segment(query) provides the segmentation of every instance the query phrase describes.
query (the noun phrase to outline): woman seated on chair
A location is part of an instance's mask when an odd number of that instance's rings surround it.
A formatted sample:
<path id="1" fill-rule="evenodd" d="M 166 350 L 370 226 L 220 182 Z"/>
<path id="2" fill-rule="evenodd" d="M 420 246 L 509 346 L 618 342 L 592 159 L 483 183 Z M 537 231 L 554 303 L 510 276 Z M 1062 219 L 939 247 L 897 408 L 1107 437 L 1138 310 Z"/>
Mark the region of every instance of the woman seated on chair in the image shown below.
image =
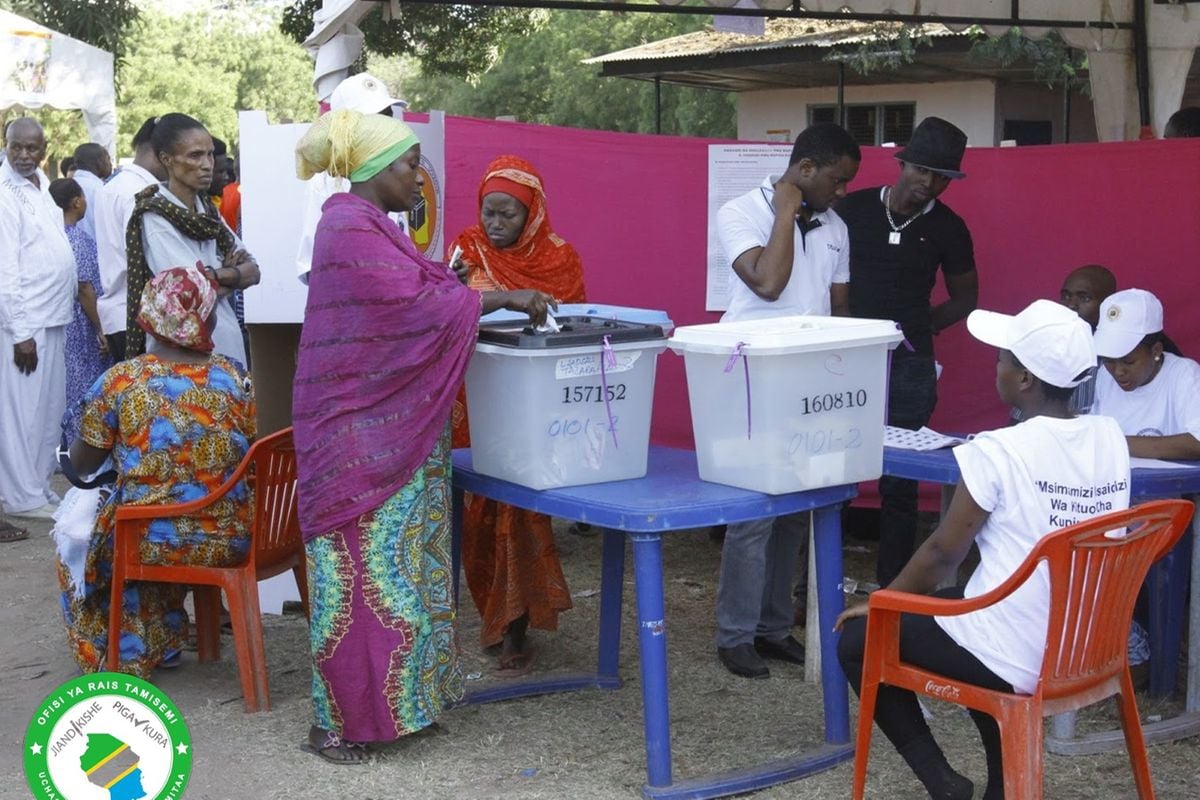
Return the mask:
<path id="1" fill-rule="evenodd" d="M 573 606 L 555 544 L 549 516 L 468 494 L 462 532 L 462 559 L 466 583 L 481 616 L 480 646 L 499 649 L 497 676 L 513 678 L 530 670 L 534 652 L 526 637 L 527 628 L 557 630 L 559 614 Z M 463 251 L 456 268 L 465 268 L 468 287 L 482 291 L 527 287 L 543 291 L 568 304 L 585 302 L 582 261 L 575 249 L 552 231 L 541 175 L 530 163 L 516 156 L 505 154 L 490 163 L 479 186 L 479 222 L 462 232 L 453 243 Z M 464 392 L 454 405 L 452 435 L 454 448 L 470 446 Z"/>
<path id="2" fill-rule="evenodd" d="M 85 394 L 80 435 L 69 449 L 72 466 L 80 475 L 94 473 L 110 458 L 117 475 L 111 494 L 101 503 L 83 563 L 57 562 L 68 635 L 76 661 L 85 673 L 104 669 L 107 645 L 115 511 L 119 505 L 175 504 L 202 498 L 223 484 L 238 466 L 255 434 L 255 409 L 249 382 L 239 363 L 212 353 L 217 289 L 197 268 L 176 268 L 161 272 L 145 285 L 137 323 L 160 344 L 154 352 L 121 362 L 106 371 Z M 222 565 L 239 563 L 248 554 L 252 490 L 243 482 L 198 516 L 153 521 L 139 551 L 144 563 Z M 120 644 L 120 670 L 145 678 L 155 667 L 177 665 L 189 621 L 182 605 L 187 586 L 133 581 L 126 586 Z"/>
<path id="3" fill-rule="evenodd" d="M 953 578 L 973 542 L 979 546 L 980 562 L 964 589 L 936 591 L 938 597 L 976 597 L 996 588 L 1013 573 L 1044 534 L 1094 515 L 1074 512 L 1071 498 L 1102 486 L 1106 512 L 1129 507 L 1129 455 L 1124 436 L 1114 420 L 1101 416 L 1073 416 L 1068 407 L 1072 391 L 1096 361 L 1090 327 L 1072 311 L 1047 300 L 1038 300 L 1015 317 L 977 310 L 968 317 L 968 329 L 980 341 L 997 347 L 996 387 L 1001 400 L 1023 412 L 1021 424 L 981 434 L 953 451 L 962 477 L 942 522 L 887 589 L 920 594 L 934 593 L 941 581 Z M 1044 571 L 1038 571 L 1010 597 L 985 609 L 957 617 L 902 616 L 899 634 L 900 658 L 907 663 L 996 691 L 1033 693 L 1039 680 L 1049 611 L 1049 585 Z M 973 783 L 951 768 L 929 730 L 913 692 L 880 685 L 874 719 L 934 799 L 971 799 Z M 861 688 L 867 605 L 845 610 L 836 624 L 843 631 L 838 658 L 856 693 Z M 988 776 L 985 800 L 1001 800 L 1004 796 L 999 728 L 992 717 L 972 711 L 986 751 Z"/>
<path id="4" fill-rule="evenodd" d="M 1131 456 L 1166 459 L 1200 459 L 1200 364 L 1180 355 L 1163 333 L 1164 321 L 1162 305 L 1154 295 L 1142 289 L 1130 289 L 1112 294 L 1103 302 L 1094 339 L 1096 350 L 1105 368 L 1098 372 L 1094 413 L 1114 417 L 1127 436 Z"/>

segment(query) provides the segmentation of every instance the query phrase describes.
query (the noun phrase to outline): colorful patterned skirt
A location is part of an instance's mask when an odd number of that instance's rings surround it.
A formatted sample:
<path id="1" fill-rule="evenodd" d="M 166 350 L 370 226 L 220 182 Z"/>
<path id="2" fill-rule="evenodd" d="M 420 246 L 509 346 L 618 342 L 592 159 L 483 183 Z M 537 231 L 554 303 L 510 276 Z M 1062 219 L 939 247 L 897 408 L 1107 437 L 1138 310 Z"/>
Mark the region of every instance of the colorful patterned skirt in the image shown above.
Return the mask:
<path id="1" fill-rule="evenodd" d="M 61 604 L 72 653 L 80 669 L 86 673 L 106 670 L 113 548 L 113 505 L 109 504 L 100 512 L 86 558 L 86 579 L 81 590 L 77 591 L 68 566 L 56 556 L 56 566 L 61 592 Z M 183 651 L 190 621 L 184 605 L 189 586 L 167 583 L 132 581 L 125 583 L 119 650 L 119 671 L 146 679 L 164 659 Z M 147 564 L 225 566 L 244 563 L 250 539 L 243 526 L 228 523 L 215 532 L 204 532 L 191 518 L 181 518 L 175 526 L 153 525 L 140 550 L 141 561 Z"/>
<path id="2" fill-rule="evenodd" d="M 310 630 L 313 664 L 314 725 L 354 742 L 392 741 L 431 725 L 444 710 L 462 699 L 463 679 L 454 627 L 455 613 L 452 582 L 449 437 L 447 433 L 409 483 L 378 508 L 339 528 L 311 540 L 306 544 L 310 601 Z"/>

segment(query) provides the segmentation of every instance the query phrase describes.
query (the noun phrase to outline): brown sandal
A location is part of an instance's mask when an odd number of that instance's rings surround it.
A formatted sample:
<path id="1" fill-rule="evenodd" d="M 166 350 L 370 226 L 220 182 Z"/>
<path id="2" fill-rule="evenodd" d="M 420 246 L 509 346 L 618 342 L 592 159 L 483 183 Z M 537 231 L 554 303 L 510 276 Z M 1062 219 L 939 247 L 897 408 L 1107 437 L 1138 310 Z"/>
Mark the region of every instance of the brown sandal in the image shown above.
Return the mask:
<path id="1" fill-rule="evenodd" d="M 21 541 L 29 538 L 29 534 L 27 530 L 16 526 L 4 520 L 0 520 L 0 543 L 7 543 Z"/>

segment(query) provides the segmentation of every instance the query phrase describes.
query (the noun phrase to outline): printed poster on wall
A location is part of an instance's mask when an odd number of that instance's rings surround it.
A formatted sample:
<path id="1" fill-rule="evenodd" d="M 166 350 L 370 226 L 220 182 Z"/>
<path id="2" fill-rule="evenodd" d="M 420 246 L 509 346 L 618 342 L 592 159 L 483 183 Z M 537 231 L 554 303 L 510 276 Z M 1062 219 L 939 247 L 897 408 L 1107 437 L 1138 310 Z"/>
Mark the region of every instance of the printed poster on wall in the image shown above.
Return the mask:
<path id="1" fill-rule="evenodd" d="M 792 144 L 761 144 L 727 145 L 709 145 L 708 163 L 706 311 L 724 311 L 729 305 L 732 259 L 723 252 L 717 231 L 717 213 L 725 203 L 758 187 L 767 175 L 781 175 L 786 169 Z"/>
<path id="2" fill-rule="evenodd" d="M 245 292 L 246 323 L 302 323 L 307 297 L 307 286 L 298 279 L 297 260 L 298 245 L 309 202 L 310 187 L 296 176 L 294 147 L 310 123 L 270 124 L 264 111 L 239 112 L 239 141 L 242 201 L 242 238 L 247 250 L 257 259 L 261 272 L 261 283 Z M 421 140 L 421 172 L 424 179 L 421 203 L 407 214 L 408 232 L 419 250 L 429 259 L 442 260 L 444 243 L 443 218 L 445 185 L 444 112 L 429 112 L 427 121 L 418 121 L 423 115 L 407 115 L 405 121 Z"/>

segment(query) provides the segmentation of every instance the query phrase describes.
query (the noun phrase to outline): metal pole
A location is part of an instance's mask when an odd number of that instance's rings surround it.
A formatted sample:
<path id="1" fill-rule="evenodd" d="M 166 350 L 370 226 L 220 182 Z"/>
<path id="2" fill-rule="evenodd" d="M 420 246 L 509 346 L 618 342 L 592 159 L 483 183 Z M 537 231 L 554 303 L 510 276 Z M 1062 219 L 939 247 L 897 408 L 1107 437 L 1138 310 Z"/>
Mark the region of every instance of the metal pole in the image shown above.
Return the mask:
<path id="1" fill-rule="evenodd" d="M 444 5 L 627 12 L 668 14 L 736 16 L 878 22 L 926 23 L 934 21 L 947 25 L 1011 25 L 1015 23 L 1028 27 L 1069 28 L 1077 29 L 1096 28 L 1125 30 L 1134 28 L 1133 22 L 1098 19 L 1014 19 L 1010 17 L 997 17 L 950 15 L 932 17 L 921 14 L 866 13 L 842 12 L 794 11 L 795 6 L 784 9 L 730 7 L 717 9 L 703 5 L 664 5 L 657 3 L 627 3 L 614 0 L 407 0 L 407 2 L 435 5 Z"/>
<path id="2" fill-rule="evenodd" d="M 657 75 L 654 79 L 655 105 L 655 134 L 662 134 L 662 115 L 661 92 L 661 78 Z"/>
<path id="3" fill-rule="evenodd" d="M 1071 87 L 1068 83 L 1065 87 L 1064 93 L 1063 112 L 1063 143 L 1070 143 L 1071 139 L 1071 118 L 1072 108 Z"/>
<path id="4" fill-rule="evenodd" d="M 1134 0 L 1133 38 L 1136 76 L 1140 121 L 1144 133 L 1151 124 L 1150 89 L 1150 80 L 1148 60 L 1148 45 L 1146 3 L 1151 0 Z"/>
<path id="5" fill-rule="evenodd" d="M 844 93 L 845 87 L 845 65 L 844 61 L 838 61 L 838 68 L 837 99 L 837 112 L 838 124 L 845 129 L 847 123 Z"/>

